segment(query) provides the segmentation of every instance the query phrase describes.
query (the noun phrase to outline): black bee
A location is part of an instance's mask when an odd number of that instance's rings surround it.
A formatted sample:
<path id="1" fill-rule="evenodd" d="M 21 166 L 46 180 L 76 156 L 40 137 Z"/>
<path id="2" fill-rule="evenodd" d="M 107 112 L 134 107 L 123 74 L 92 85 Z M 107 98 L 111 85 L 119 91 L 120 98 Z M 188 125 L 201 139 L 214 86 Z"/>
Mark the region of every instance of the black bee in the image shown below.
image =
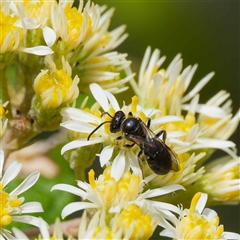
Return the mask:
<path id="1" fill-rule="evenodd" d="M 139 118 L 134 117 L 130 111 L 127 118 L 126 117 L 125 113 L 121 111 L 117 111 L 113 117 L 109 113 L 105 112 L 102 114 L 108 114 L 112 119 L 111 121 L 107 121 L 102 123 L 88 135 L 88 141 L 93 133 L 99 129 L 102 125 L 106 123 L 110 123 L 110 130 L 113 134 L 122 130 L 122 136 L 118 137 L 117 140 L 125 138 L 133 144 L 126 144 L 123 146 L 130 148 L 137 144 L 141 150 L 138 155 L 139 158 L 143 152 L 145 156 L 147 161 L 150 168 L 157 174 L 162 175 L 167 174 L 171 170 L 176 171 L 180 171 L 179 163 L 176 155 L 165 143 L 166 136 L 167 134 L 165 130 L 162 130 L 156 134 L 155 134 L 149 129 L 151 121 L 152 120 L 148 119 L 147 125 Z M 159 137 L 163 134 L 162 141 Z"/>

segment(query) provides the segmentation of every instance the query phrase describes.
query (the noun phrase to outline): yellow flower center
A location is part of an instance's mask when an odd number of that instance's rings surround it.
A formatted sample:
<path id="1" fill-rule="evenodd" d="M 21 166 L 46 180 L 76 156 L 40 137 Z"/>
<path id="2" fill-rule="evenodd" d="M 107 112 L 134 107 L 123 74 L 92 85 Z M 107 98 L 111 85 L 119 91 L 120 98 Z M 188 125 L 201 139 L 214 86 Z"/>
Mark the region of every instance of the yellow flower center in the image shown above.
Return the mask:
<path id="1" fill-rule="evenodd" d="M 186 121 L 184 122 L 172 122 L 161 125 L 167 132 L 172 131 L 182 131 L 188 134 L 189 130 L 196 124 L 196 118 L 192 113 L 188 113 L 184 118 L 182 115 L 182 118 Z M 186 141 L 185 140 L 187 136 L 187 135 L 180 138 L 182 141 Z"/>
<path id="2" fill-rule="evenodd" d="M 130 201 L 136 199 L 137 196 L 140 190 L 140 176 L 138 175 L 131 174 L 130 171 L 127 171 L 120 180 L 116 182 L 111 176 L 111 165 L 104 170 L 103 174 L 99 176 L 99 177 L 96 181 L 94 177 L 96 175 L 95 174 L 94 170 L 90 170 L 89 174 L 88 172 L 89 178 L 89 182 L 93 190 L 94 191 L 95 191 L 97 195 L 101 196 L 102 202 L 106 204 L 106 209 L 110 209 L 111 207 L 124 205 L 125 204 Z"/>
<path id="3" fill-rule="evenodd" d="M 180 238 L 186 240 L 207 239 L 219 239 L 222 234 L 224 230 L 222 225 L 218 226 L 219 224 L 219 217 L 217 216 L 213 217 L 212 219 L 208 220 L 206 216 L 200 214 L 196 209 L 196 207 L 202 193 L 198 193 L 193 197 L 190 208 L 186 215 L 181 219 L 180 223 L 177 227 L 177 231 L 179 234 Z"/>
<path id="4" fill-rule="evenodd" d="M 28 0 L 24 0 L 25 11 L 26 11 L 34 18 L 38 17 L 40 13 L 42 5 L 43 5 L 43 1 L 41 0 L 30 1 Z"/>
<path id="5" fill-rule="evenodd" d="M 65 102 L 69 102 L 73 99 L 66 99 L 67 95 L 68 95 L 69 91 L 71 91 L 73 81 L 71 77 L 67 75 L 67 73 L 62 69 L 51 73 L 47 73 L 43 75 L 35 82 L 34 87 L 36 93 L 40 95 L 42 100 L 42 104 L 46 107 L 52 108 L 57 107 L 61 104 Z"/>
<path id="6" fill-rule="evenodd" d="M 0 191 L 1 189 L 0 194 L 0 228 L 4 226 L 5 226 L 9 225 L 12 221 L 11 213 L 14 209 L 15 208 L 19 207 L 21 205 L 21 201 L 17 198 L 11 199 L 9 195 L 9 194 L 4 191 L 2 191 L 2 184 L 1 182 Z"/>
<path id="7" fill-rule="evenodd" d="M 69 42 L 75 43 L 81 34 L 84 18 L 83 14 L 78 12 L 78 11 L 75 7 L 71 8 L 70 4 L 67 4 L 64 10 L 66 19 L 67 20 L 68 36 Z M 88 15 L 88 20 L 87 18 L 88 23 L 86 35 L 87 38 L 90 35 L 92 27 L 91 26 L 91 19 Z"/>
<path id="8" fill-rule="evenodd" d="M 123 228 L 123 232 L 126 234 L 132 228 L 133 228 L 132 233 L 130 239 L 140 239 L 144 240 L 149 238 L 152 234 L 155 228 L 155 224 L 151 223 L 153 222 L 151 217 L 150 214 L 145 214 L 139 207 L 134 204 L 131 204 L 119 214 L 117 223 L 119 228 Z"/>
<path id="9" fill-rule="evenodd" d="M 0 33 L 1 31 L 0 38 L 0 53 L 12 51 L 14 50 L 14 47 L 17 42 L 20 43 L 23 39 L 23 31 L 21 28 L 14 26 L 15 22 L 19 19 L 15 16 L 12 16 L 6 15 L 2 12 L 0 12 Z M 4 42 L 9 33 L 11 34 L 11 36 L 8 40 L 7 47 L 3 49 L 2 48 Z"/>

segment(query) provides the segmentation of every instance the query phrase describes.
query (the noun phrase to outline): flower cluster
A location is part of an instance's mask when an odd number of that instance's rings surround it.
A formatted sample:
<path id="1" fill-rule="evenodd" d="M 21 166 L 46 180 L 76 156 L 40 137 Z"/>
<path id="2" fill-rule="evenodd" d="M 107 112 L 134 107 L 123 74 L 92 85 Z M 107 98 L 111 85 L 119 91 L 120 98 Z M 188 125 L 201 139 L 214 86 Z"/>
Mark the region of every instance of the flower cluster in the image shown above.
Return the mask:
<path id="1" fill-rule="evenodd" d="M 12 227 L 12 222 L 29 223 L 38 228 L 40 232 L 39 239 L 149 239 L 159 226 L 163 229 L 159 235 L 177 239 L 240 239 L 239 233 L 224 232 L 224 226 L 219 224 L 219 218 L 216 212 L 206 207 L 216 204 L 240 204 L 240 161 L 235 144 L 229 139 L 238 127 L 240 119 L 240 109 L 235 115 L 232 111 L 232 101 L 226 91 L 222 90 L 203 104 L 200 92 L 215 74 L 209 73 L 190 89 L 192 79 L 197 69 L 197 64 L 183 68 L 183 61 L 179 53 L 165 70 L 162 65 L 166 57 L 160 57 L 160 50 L 156 49 L 151 53 L 151 48 L 147 47 L 137 76 L 131 71 L 131 62 L 127 58 L 127 54 L 114 50 L 129 36 L 125 31 L 125 25 L 109 30 L 111 19 L 115 10 L 89 2 L 81 0 L 76 4 L 74 0 L 14 0 L 0 2 L 0 76 L 0 232 L 0 239 L 29 239 L 28 233 Z M 35 150 L 32 143 L 39 140 L 45 142 L 44 149 L 38 150 L 36 157 L 45 155 L 48 150 L 52 149 L 61 142 L 62 146 L 61 153 L 75 174 L 76 186 L 63 182 L 51 186 L 51 192 L 58 190 L 76 195 L 76 202 L 69 202 L 63 207 L 61 215 L 63 219 L 84 210 L 80 218 L 61 223 L 57 220 L 53 231 L 41 217 L 30 216 L 25 214 L 42 212 L 43 208 L 40 202 L 26 202 L 22 194 L 35 184 L 41 174 L 37 171 L 32 172 L 12 191 L 9 183 L 17 177 L 22 167 L 21 163 L 10 159 L 12 153 L 28 146 L 28 151 Z M 134 94 L 130 100 L 126 93 L 123 103 L 119 102 L 118 93 L 128 90 L 129 86 Z M 222 150 L 226 156 L 207 162 L 211 155 L 216 150 Z M 95 160 L 100 162 L 101 172 L 97 177 L 92 165 Z M 59 131 L 48 138 L 46 132 Z M 85 180 L 85 170 L 90 167 L 87 180 Z"/>
<path id="2" fill-rule="evenodd" d="M 34 172 L 30 175 L 16 188 L 10 192 L 8 191 L 7 186 L 19 173 L 21 169 L 21 163 L 16 161 L 11 164 L 7 169 L 3 175 L 4 153 L 0 148 L 0 211 L 0 237 L 3 239 L 12 239 L 13 236 L 11 234 L 6 228 L 11 222 L 20 222 L 30 224 L 36 226 L 40 225 L 39 219 L 33 216 L 25 215 L 21 215 L 27 213 L 42 212 L 43 210 L 41 204 L 38 202 L 30 202 L 24 203 L 24 197 L 20 197 L 21 194 L 26 191 L 30 188 L 35 184 L 39 177 L 39 172 Z"/>
<path id="3" fill-rule="evenodd" d="M 76 100 L 80 93 L 89 93 L 88 85 L 93 82 L 98 82 L 103 88 L 115 93 L 121 92 L 127 89 L 126 83 L 132 79 L 135 74 L 127 74 L 131 62 L 126 59 L 127 54 L 117 52 L 113 50 L 126 39 L 125 26 L 121 26 L 111 31 L 108 30 L 111 18 L 113 14 L 113 9 L 107 10 L 106 6 L 101 7 L 89 1 L 84 5 L 84 1 L 80 1 L 78 7 L 73 6 L 74 0 L 62 1 L 50 0 L 52 1 L 21 1 L 1 2 L 1 46 L 1 80 L 2 94 L 1 98 L 4 102 L 9 101 L 8 108 L 9 114 L 9 122 L 12 127 L 8 135 L 9 137 L 6 147 L 8 151 L 24 147 L 29 141 L 43 131 L 50 131 L 58 129 L 61 121 L 60 110 Z M 13 78 L 9 78 L 8 70 L 16 73 Z M 19 131 L 19 121 L 21 126 Z"/>

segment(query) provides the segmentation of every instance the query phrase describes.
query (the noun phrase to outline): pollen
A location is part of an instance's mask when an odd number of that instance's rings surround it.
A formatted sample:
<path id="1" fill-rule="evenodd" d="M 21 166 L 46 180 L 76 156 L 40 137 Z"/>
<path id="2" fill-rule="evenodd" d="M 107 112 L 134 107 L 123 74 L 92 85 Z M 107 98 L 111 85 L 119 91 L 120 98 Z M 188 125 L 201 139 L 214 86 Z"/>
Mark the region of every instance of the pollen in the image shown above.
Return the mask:
<path id="1" fill-rule="evenodd" d="M 189 113 L 185 116 L 186 125 L 190 127 L 193 127 L 191 126 L 195 125 L 196 121 L 196 119 L 194 115 L 195 114 Z"/>
<path id="2" fill-rule="evenodd" d="M 15 209 L 13 208 L 18 207 L 21 205 L 21 201 L 18 199 L 17 198 L 13 200 L 10 198 L 9 194 L 4 191 L 1 190 L 0 193 L 0 227 L 9 225 L 12 221 L 11 212 Z M 2 189 L 1 185 L 0 187 L 1 187 L 0 189 Z"/>
<path id="3" fill-rule="evenodd" d="M 34 1 L 24 0 L 25 11 L 26 11 L 32 14 L 30 15 L 34 18 L 38 17 L 41 12 L 40 13 L 41 9 L 42 5 L 43 5 L 43 1 L 42 0 Z"/>
<path id="4" fill-rule="evenodd" d="M 101 196 L 102 202 L 106 204 L 106 209 L 110 209 L 111 207 L 120 206 L 118 205 L 123 206 L 129 202 L 135 199 L 140 191 L 140 177 L 141 176 L 132 174 L 128 170 L 119 181 L 115 181 L 115 180 L 111 175 L 111 165 L 104 170 L 103 174 L 99 176 L 97 180 L 94 179 L 95 174 L 94 170 L 90 170 L 88 174 L 89 180 L 89 182 L 91 186 L 93 191 L 95 191 L 98 196 Z"/>
<path id="5" fill-rule="evenodd" d="M 37 77 L 34 83 L 34 87 L 36 94 L 41 95 L 42 105 L 48 108 L 55 108 L 59 106 L 64 103 L 69 103 L 75 100 L 77 94 L 78 96 L 78 89 L 76 88 L 76 84 L 74 84 L 74 80 L 67 74 L 65 70 L 61 69 L 50 73 L 46 71 L 39 74 L 39 77 Z"/>
<path id="6" fill-rule="evenodd" d="M 154 230 L 154 227 L 151 220 L 152 220 L 150 214 L 145 214 L 139 207 L 134 204 L 131 204 L 119 214 L 118 219 L 118 226 L 124 230 L 125 234 L 132 228 L 132 233 L 130 238 L 128 239 L 149 239 L 149 238 L 152 234 Z"/>
<path id="7" fill-rule="evenodd" d="M 88 174 L 89 182 L 92 188 L 95 188 L 96 187 L 95 178 L 95 173 L 93 169 L 91 169 Z"/>
<path id="8" fill-rule="evenodd" d="M 83 30 L 83 25 L 85 20 L 83 14 L 78 12 L 77 8 L 73 7 L 72 9 L 70 5 L 71 4 L 67 4 L 64 10 L 66 19 L 67 20 L 68 36 L 68 42 L 73 43 L 77 42 L 78 39 L 81 34 L 82 28 Z M 91 19 L 88 15 L 87 19 L 88 27 L 87 25 L 86 37 L 88 37 L 90 35 L 92 27 L 91 26 Z"/>
<path id="9" fill-rule="evenodd" d="M 6 117 L 5 116 L 6 112 L 6 108 L 1 105 L 0 106 L 0 118 Z"/>
<path id="10" fill-rule="evenodd" d="M 138 98 L 136 95 L 132 97 L 132 103 L 131 110 L 130 111 L 134 113 L 137 111 Z"/>
<path id="11" fill-rule="evenodd" d="M 21 28 L 17 27 L 13 24 L 19 19 L 15 16 L 6 15 L 2 12 L 0 12 L 0 33 L 1 31 L 0 38 L 0 53 L 9 52 L 15 50 L 16 48 L 23 39 L 23 31 Z"/>

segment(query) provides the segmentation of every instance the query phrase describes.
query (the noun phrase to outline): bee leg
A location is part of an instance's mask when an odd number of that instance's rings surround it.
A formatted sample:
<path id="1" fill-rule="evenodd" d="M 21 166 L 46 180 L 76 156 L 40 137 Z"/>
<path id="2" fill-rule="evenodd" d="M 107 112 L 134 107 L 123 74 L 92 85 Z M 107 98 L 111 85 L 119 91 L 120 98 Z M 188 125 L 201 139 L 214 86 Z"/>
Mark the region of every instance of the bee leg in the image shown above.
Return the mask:
<path id="1" fill-rule="evenodd" d="M 115 139 L 117 140 L 121 140 L 125 137 L 122 136 L 120 136 Z"/>
<path id="2" fill-rule="evenodd" d="M 149 117 L 146 125 L 148 128 L 150 128 L 151 120 Z"/>
<path id="3" fill-rule="evenodd" d="M 138 161 L 142 174 L 142 179 L 146 178 L 144 177 L 143 166 L 142 162 L 140 158 L 140 157 L 142 153 L 142 151 L 140 151 L 138 155 Z"/>
<path id="4" fill-rule="evenodd" d="M 162 130 L 156 134 L 156 137 L 161 137 L 159 136 L 163 135 L 162 139 L 164 143 L 165 143 L 165 142 L 167 135 L 166 131 L 164 130 Z"/>
<path id="5" fill-rule="evenodd" d="M 131 144 L 125 144 L 124 147 L 128 148 L 132 148 L 135 144 L 135 143 Z"/>

